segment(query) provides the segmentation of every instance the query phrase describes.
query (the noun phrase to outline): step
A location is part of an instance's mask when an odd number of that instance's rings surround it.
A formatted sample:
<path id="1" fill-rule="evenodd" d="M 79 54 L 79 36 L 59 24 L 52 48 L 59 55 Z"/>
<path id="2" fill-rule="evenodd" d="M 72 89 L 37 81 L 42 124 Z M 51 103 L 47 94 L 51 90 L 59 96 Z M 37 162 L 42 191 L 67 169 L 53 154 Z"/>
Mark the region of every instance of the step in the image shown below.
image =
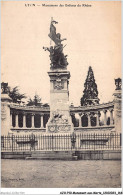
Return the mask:
<path id="1" fill-rule="evenodd" d="M 30 157 L 35 157 L 33 158 L 40 157 L 44 157 L 51 158 L 49 157 L 53 158 L 52 157 L 56 158 L 57 156 L 57 158 L 64 157 L 71 157 L 72 155 L 73 154 L 68 155 L 62 154 L 42 154 L 38 155 L 33 155 Z"/>
<path id="2" fill-rule="evenodd" d="M 31 157 L 27 157 L 26 159 L 61 159 L 66 160 L 64 159 L 69 160 L 67 159 L 71 160 L 75 160 L 77 159 L 77 155 L 75 158 L 75 155 L 73 151 L 33 151 L 31 155 Z"/>
<path id="3" fill-rule="evenodd" d="M 36 157 L 45 156 L 49 156 L 47 157 L 52 156 L 56 155 L 55 156 L 57 155 L 58 156 L 66 156 L 70 155 L 70 156 L 74 153 L 70 151 L 41 151 L 39 152 L 32 152 L 32 157 Z"/>
<path id="4" fill-rule="evenodd" d="M 52 157 L 48 157 L 44 156 L 46 157 L 26 157 L 25 160 L 78 160 L 78 157 L 76 156 L 70 156 L 62 157 L 64 156 L 60 157 L 58 156 Z"/>

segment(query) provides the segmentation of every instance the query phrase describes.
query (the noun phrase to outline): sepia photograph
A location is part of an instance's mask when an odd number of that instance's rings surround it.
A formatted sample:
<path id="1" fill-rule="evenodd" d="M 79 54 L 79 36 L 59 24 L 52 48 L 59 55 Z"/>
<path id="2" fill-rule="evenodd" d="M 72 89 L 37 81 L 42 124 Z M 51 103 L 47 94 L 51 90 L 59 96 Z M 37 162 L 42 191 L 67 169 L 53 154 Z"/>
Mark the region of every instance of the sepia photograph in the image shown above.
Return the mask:
<path id="1" fill-rule="evenodd" d="M 121 113 L 122 91 L 121 58 L 121 1 L 18 1 L 1 1 L 1 189 L 3 193 L 10 189 L 17 189 L 31 188 L 30 195 L 34 189 L 39 188 L 41 195 L 44 188 L 48 189 L 59 188 L 61 194 L 75 194 L 83 191 L 83 189 L 93 189 L 106 188 L 107 192 L 109 188 L 122 189 L 121 159 L 122 153 L 122 132 L 121 127 L 122 117 Z M 72 188 L 76 189 L 76 192 L 71 191 L 68 193 L 64 188 L 68 190 Z"/>

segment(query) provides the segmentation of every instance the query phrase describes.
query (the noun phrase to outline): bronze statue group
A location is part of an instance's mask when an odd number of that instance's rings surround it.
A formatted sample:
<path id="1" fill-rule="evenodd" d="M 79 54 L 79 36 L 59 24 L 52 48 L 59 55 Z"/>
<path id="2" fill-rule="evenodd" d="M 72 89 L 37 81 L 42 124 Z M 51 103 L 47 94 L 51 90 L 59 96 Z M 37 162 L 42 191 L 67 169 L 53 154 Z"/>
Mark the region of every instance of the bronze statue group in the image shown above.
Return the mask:
<path id="1" fill-rule="evenodd" d="M 53 25 L 59 23 L 53 20 L 52 22 L 51 20 L 50 28 L 50 32 L 48 36 L 52 39 L 55 44 L 55 46 L 51 46 L 48 48 L 49 47 L 44 47 L 42 48 L 46 51 L 49 51 L 50 53 L 50 58 L 51 62 L 50 66 L 51 64 L 51 69 L 62 69 L 66 68 L 68 64 L 67 59 L 67 55 L 64 55 L 63 50 L 63 48 L 67 45 L 63 46 L 62 41 L 67 40 L 64 38 L 65 39 L 61 39 L 61 35 L 60 33 L 56 33 L 56 27 Z"/>

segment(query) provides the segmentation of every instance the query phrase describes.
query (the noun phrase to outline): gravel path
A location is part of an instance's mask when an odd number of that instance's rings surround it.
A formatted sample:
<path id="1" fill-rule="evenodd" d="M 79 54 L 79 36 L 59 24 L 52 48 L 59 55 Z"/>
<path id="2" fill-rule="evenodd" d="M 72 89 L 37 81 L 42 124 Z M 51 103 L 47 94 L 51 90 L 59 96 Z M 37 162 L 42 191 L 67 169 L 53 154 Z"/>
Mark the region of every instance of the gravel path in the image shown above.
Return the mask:
<path id="1" fill-rule="evenodd" d="M 73 161 L 43 160 L 15 160 L 1 159 L 1 187 L 10 188 L 66 188 L 116 188 L 121 187 L 121 161 L 95 161 L 87 160 Z"/>

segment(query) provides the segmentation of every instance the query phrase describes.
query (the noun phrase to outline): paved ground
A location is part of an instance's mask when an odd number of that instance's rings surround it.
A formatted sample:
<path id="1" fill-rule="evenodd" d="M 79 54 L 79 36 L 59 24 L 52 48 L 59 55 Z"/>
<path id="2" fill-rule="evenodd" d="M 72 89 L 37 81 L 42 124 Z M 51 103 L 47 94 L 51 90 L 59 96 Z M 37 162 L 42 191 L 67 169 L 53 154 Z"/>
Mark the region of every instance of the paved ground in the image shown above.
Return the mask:
<path id="1" fill-rule="evenodd" d="M 106 188 L 111 187 L 109 188 L 115 187 L 116 188 L 121 186 L 121 162 L 119 161 L 91 161 L 86 160 L 82 161 L 83 160 L 77 161 L 68 161 L 48 160 L 50 161 L 42 160 L 11 160 L 3 159 L 5 160 L 1 160 L 1 171 L 2 169 L 1 178 L 1 187 L 18 188 L 74 188 L 102 188 L 100 187 Z"/>

